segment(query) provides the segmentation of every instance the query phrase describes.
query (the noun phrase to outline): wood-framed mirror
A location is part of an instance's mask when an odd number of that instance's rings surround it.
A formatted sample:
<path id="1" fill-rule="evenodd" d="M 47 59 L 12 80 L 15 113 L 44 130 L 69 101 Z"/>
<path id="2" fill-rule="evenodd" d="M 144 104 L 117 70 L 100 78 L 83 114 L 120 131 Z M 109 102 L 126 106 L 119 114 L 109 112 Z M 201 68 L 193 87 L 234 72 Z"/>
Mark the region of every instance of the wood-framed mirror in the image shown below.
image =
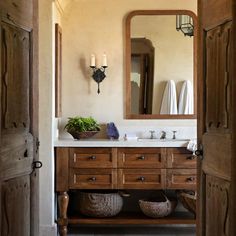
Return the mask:
<path id="1" fill-rule="evenodd" d="M 192 11 L 186 10 L 137 10 L 129 13 L 126 19 L 126 40 L 125 38 L 126 48 L 125 62 L 126 68 L 126 96 L 125 100 L 126 112 L 125 119 L 196 119 L 197 101 L 196 102 L 197 80 L 197 17 Z M 176 30 L 179 26 L 178 17 L 189 17 L 193 26 L 193 36 L 187 36 L 180 30 Z"/>

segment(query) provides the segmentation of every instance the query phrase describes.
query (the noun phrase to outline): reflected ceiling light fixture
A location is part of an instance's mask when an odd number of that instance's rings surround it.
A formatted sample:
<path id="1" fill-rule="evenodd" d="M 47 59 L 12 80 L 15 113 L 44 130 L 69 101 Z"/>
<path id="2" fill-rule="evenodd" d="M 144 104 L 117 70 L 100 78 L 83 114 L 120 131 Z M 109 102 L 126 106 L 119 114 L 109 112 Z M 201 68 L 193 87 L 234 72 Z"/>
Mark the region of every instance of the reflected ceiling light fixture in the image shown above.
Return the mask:
<path id="1" fill-rule="evenodd" d="M 190 36 L 190 37 L 194 35 L 194 29 L 193 18 L 191 16 L 187 15 L 176 15 L 176 29 L 177 31 L 181 30 L 185 36 Z"/>

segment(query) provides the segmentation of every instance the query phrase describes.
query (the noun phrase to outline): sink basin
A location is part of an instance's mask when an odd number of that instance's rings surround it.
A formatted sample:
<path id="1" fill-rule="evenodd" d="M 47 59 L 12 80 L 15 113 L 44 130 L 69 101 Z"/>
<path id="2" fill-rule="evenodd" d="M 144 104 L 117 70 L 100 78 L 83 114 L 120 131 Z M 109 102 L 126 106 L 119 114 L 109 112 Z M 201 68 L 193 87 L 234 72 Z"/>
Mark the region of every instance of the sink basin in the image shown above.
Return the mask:
<path id="1" fill-rule="evenodd" d="M 139 138 L 138 141 L 143 142 L 188 142 L 191 140 L 189 139 L 157 139 L 143 138 Z"/>

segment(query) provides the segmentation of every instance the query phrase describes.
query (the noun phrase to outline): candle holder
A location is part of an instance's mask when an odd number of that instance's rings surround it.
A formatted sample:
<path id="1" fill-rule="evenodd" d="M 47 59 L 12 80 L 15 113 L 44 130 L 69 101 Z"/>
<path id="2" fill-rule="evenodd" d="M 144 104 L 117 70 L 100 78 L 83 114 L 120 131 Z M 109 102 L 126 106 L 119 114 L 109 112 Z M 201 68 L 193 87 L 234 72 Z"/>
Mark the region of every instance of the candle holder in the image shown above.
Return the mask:
<path id="1" fill-rule="evenodd" d="M 106 75 L 105 76 L 105 71 L 107 67 L 108 66 L 102 66 L 99 68 L 98 68 L 95 66 L 90 66 L 93 70 L 92 78 L 93 78 L 96 83 L 97 81 L 98 87 L 97 93 L 99 94 L 100 92 L 100 83 L 105 79 Z"/>

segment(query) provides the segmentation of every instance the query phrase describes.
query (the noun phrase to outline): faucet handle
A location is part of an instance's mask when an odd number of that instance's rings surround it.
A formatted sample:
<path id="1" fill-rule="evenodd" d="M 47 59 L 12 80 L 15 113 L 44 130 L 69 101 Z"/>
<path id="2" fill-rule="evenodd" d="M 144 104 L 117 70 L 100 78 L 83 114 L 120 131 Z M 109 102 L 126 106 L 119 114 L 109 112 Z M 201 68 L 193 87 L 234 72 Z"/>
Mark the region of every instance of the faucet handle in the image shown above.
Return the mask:
<path id="1" fill-rule="evenodd" d="M 171 131 L 173 132 L 173 136 L 172 139 L 176 139 L 176 132 L 178 131 Z"/>
<path id="2" fill-rule="evenodd" d="M 161 131 L 161 135 L 160 139 L 166 139 L 166 132 L 165 131 Z"/>
<path id="3" fill-rule="evenodd" d="M 151 133 L 150 139 L 153 139 L 154 137 L 154 135 L 155 131 L 153 130 L 148 131 Z"/>

